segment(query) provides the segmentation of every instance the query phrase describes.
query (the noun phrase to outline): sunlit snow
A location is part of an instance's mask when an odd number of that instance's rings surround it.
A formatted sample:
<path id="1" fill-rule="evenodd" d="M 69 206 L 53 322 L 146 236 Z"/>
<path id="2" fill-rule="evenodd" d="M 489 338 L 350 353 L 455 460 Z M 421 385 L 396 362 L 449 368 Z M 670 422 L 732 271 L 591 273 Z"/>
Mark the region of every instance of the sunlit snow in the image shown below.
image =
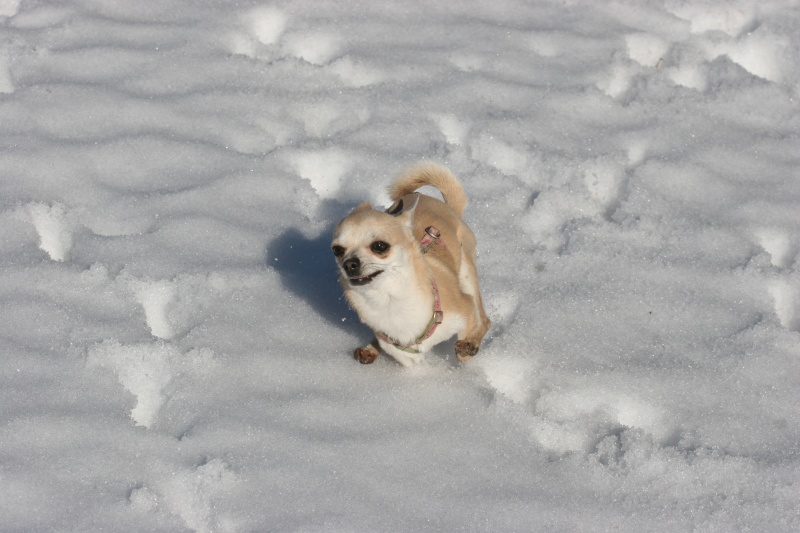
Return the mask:
<path id="1" fill-rule="evenodd" d="M 84 0 L 76 2 L 0 0 L 0 531 L 465 531 L 800 532 L 800 3 L 795 0 L 663 1 L 231 2 Z M 471 200 L 464 216 L 478 238 L 482 291 L 493 326 L 477 358 L 459 365 L 449 342 L 439 346 L 418 366 L 406 369 L 384 355 L 367 367 L 351 357 L 372 335 L 343 301 L 329 247 L 332 225 L 362 200 L 387 205 L 386 187 L 399 171 L 421 159 L 446 163 L 463 182 Z"/>

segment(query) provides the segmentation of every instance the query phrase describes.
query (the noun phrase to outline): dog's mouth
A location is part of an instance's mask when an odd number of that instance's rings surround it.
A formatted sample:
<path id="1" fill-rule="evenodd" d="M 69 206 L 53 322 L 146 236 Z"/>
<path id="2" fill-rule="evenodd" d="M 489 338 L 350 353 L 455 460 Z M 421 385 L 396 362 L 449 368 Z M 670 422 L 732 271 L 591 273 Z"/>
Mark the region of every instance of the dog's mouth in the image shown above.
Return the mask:
<path id="1" fill-rule="evenodd" d="M 380 270 L 368 275 L 364 276 L 350 277 L 348 279 L 351 285 L 359 286 L 363 286 L 368 284 L 375 278 L 384 271 Z"/>

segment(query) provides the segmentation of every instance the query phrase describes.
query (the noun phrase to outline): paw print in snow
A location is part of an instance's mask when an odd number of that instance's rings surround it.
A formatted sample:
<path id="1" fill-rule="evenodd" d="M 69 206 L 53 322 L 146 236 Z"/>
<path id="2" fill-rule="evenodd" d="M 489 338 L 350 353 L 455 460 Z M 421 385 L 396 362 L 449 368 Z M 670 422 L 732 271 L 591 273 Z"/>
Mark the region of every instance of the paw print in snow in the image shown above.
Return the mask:
<path id="1" fill-rule="evenodd" d="M 40 203 L 32 203 L 27 206 L 27 213 L 39 236 L 40 242 L 39 247 L 48 254 L 52 260 L 62 262 L 68 260 L 70 251 L 73 245 L 73 233 L 77 222 L 72 213 L 67 211 L 65 207 L 59 203 L 51 205 Z"/>
<path id="2" fill-rule="evenodd" d="M 240 21 L 243 31 L 236 31 L 231 34 L 229 42 L 229 51 L 236 55 L 242 55 L 253 58 L 259 58 L 262 54 L 264 47 L 276 44 L 284 33 L 287 21 L 286 15 L 281 11 L 272 7 L 258 7 L 249 11 L 241 17 Z"/>

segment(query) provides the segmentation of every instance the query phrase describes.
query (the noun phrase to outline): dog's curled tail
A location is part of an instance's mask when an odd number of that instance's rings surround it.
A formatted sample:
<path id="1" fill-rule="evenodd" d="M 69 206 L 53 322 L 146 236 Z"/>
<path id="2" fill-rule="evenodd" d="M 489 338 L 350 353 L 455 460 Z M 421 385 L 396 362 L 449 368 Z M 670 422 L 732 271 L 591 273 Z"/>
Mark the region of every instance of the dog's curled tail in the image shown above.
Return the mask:
<path id="1" fill-rule="evenodd" d="M 389 193 L 392 200 L 396 200 L 415 191 L 426 184 L 437 188 L 442 194 L 446 204 L 462 216 L 468 200 L 461 183 L 446 167 L 435 163 L 427 162 L 422 162 L 410 168 L 396 180 L 389 188 Z"/>

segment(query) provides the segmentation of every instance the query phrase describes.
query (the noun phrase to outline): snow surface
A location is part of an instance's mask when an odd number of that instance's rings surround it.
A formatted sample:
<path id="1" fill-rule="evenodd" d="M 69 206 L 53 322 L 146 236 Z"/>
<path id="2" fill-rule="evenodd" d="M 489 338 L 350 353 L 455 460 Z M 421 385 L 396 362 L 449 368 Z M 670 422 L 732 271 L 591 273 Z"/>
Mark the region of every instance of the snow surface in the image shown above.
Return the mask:
<path id="1" fill-rule="evenodd" d="M 796 0 L 711 2 L 658 1 L 284 2 L 269 3 L 0 0 L 0 460 L 0 531 L 800 531 L 800 5 Z M 361 367 L 350 353 L 371 336 L 342 301 L 329 244 L 331 225 L 362 200 L 386 204 L 385 186 L 404 167 L 422 158 L 444 162 L 462 179 L 472 200 L 465 217 L 478 237 L 483 292 L 494 327 L 477 358 L 459 366 L 449 345 L 436 348 L 419 367 L 404 369 L 387 357 Z"/>

